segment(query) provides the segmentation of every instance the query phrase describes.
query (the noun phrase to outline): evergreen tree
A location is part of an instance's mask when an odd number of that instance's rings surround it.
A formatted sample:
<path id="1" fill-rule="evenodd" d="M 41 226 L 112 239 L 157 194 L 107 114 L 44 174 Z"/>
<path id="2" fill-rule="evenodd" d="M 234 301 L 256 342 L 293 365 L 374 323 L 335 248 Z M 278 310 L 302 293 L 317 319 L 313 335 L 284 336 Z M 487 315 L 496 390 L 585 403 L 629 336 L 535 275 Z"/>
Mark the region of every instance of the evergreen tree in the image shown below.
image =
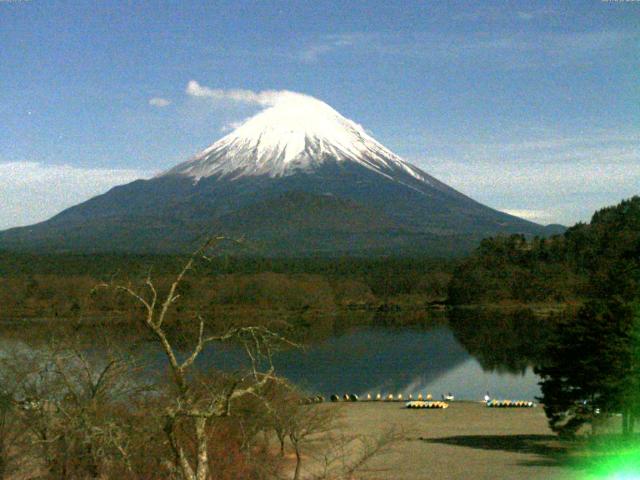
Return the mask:
<path id="1" fill-rule="evenodd" d="M 597 411 L 604 415 L 616 412 L 622 414 L 622 430 L 625 434 L 633 432 L 635 420 L 640 414 L 640 204 L 640 197 L 636 197 L 596 212 L 588 226 L 578 226 L 566 233 L 568 254 L 576 260 L 576 265 L 587 273 L 589 278 L 589 300 L 574 319 L 560 324 L 555 340 L 549 348 L 546 363 L 537 370 L 541 377 L 542 398 L 551 427 L 561 433 L 572 434 L 583 423 L 592 421 Z"/>
<path id="2" fill-rule="evenodd" d="M 633 429 L 633 413 L 638 411 L 640 400 L 637 395 L 640 376 L 638 357 L 639 322 L 637 310 L 626 303 L 619 301 L 592 300 L 582 308 L 575 319 L 567 319 L 559 324 L 554 340 L 547 349 L 547 360 L 535 370 L 541 378 L 542 401 L 552 429 L 562 435 L 572 436 L 582 424 L 593 422 L 598 415 L 606 415 L 619 412 L 623 414 L 623 429 L 625 433 Z"/>

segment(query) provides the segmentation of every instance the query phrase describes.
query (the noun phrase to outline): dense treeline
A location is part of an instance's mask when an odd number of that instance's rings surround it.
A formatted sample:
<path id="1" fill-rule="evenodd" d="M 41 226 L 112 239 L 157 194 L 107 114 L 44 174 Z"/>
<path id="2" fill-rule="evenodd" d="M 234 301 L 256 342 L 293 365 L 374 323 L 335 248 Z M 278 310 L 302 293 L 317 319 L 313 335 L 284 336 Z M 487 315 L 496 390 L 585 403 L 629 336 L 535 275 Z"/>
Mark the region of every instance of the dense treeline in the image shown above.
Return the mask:
<path id="1" fill-rule="evenodd" d="M 264 272 L 285 273 L 311 273 L 329 275 L 392 273 L 406 276 L 408 272 L 421 272 L 437 270 L 450 271 L 456 260 L 435 258 L 425 255 L 412 257 L 343 257 L 339 258 L 309 257 L 276 258 L 241 256 L 219 256 L 210 259 L 207 264 L 199 267 L 195 275 L 204 275 L 214 273 L 260 273 Z M 174 273 L 184 261 L 184 255 L 91 254 L 35 254 L 5 251 L 0 251 L 0 275 L 34 274 L 76 275 L 81 274 L 102 275 L 122 271 L 132 274 L 146 274 L 151 266 L 155 273 Z"/>
<path id="2" fill-rule="evenodd" d="M 637 197 L 616 206 L 595 213 L 590 224 L 579 224 L 554 237 L 528 239 L 521 235 L 485 239 L 473 255 L 464 260 L 447 260 L 424 257 L 414 258 L 291 258 L 217 257 L 196 271 L 191 284 L 210 305 L 258 306 L 262 308 L 295 309 L 308 308 L 330 310 L 344 306 L 417 305 L 446 300 L 453 305 L 486 304 L 580 304 L 598 288 L 620 289 L 615 279 L 627 278 L 628 261 L 615 253 L 629 238 L 634 226 L 622 212 L 638 207 Z M 160 256 L 107 254 L 91 255 L 74 254 L 36 255 L 0 252 L 0 293 L 3 303 L 0 318 L 69 316 L 85 307 L 85 314 L 99 314 L 100 308 L 86 301 L 86 296 L 93 286 L 112 277 L 135 279 L 143 278 L 151 272 L 159 279 L 174 272 L 184 257 L 169 255 Z M 589 281 L 589 276 L 610 275 L 606 282 Z"/>
<path id="3" fill-rule="evenodd" d="M 595 213 L 589 224 L 580 223 L 568 229 L 564 234 L 545 239 L 535 238 L 529 240 L 521 235 L 485 239 L 473 255 L 460 264 L 455 270 L 448 290 L 449 302 L 453 304 L 526 303 L 581 303 L 587 297 L 605 294 L 603 288 L 622 293 L 622 289 L 636 288 L 626 283 L 633 276 L 629 270 L 634 255 L 639 255 L 633 246 L 640 224 L 637 212 L 640 208 L 640 197 L 634 197 L 615 206 L 605 208 Z"/>
<path id="4" fill-rule="evenodd" d="M 448 282 L 455 264 L 450 261 L 422 258 L 412 260 L 393 258 L 369 259 L 273 259 L 217 257 L 199 266 L 187 282 L 182 285 L 182 311 L 216 313 L 217 319 L 233 310 L 236 315 L 255 315 L 256 311 L 264 312 L 283 311 L 298 313 L 309 311 L 329 313 L 343 309 L 422 308 L 430 302 L 445 300 Z M 184 258 L 177 256 L 66 255 L 42 256 L 6 253 L 0 254 L 0 319 L 73 317 L 78 315 L 99 316 L 113 311 L 114 300 L 122 315 L 131 313 L 124 301 L 90 293 L 98 283 L 144 279 L 150 272 L 164 288 Z"/>
<path id="5" fill-rule="evenodd" d="M 535 369 L 541 380 L 542 401 L 551 428 L 562 436 L 573 437 L 584 424 L 591 424 L 594 434 L 598 425 L 607 423 L 607 419 L 616 414 L 622 416 L 622 432 L 626 434 L 633 432 L 635 421 L 640 415 L 640 402 L 638 394 L 640 390 L 640 309 L 637 302 L 626 302 L 620 298 L 591 298 L 573 315 L 566 315 L 555 324 L 544 352 L 544 357 Z"/>
<path id="6" fill-rule="evenodd" d="M 455 270 L 448 291 L 450 303 L 459 305 L 463 304 L 538 303 L 562 303 L 579 301 L 586 293 L 586 277 L 569 252 L 573 250 L 569 243 L 576 229 L 582 229 L 582 226 L 572 227 L 564 236 L 557 236 L 547 239 L 536 238 L 529 240 L 520 235 L 484 239 L 476 252 Z"/>
<path id="7" fill-rule="evenodd" d="M 555 334 L 537 371 L 542 378 L 541 387 L 546 412 L 552 428 L 562 434 L 573 435 L 584 423 L 590 423 L 594 429 L 600 420 L 614 414 L 621 414 L 623 434 L 633 433 L 635 422 L 640 416 L 640 196 L 598 211 L 589 225 L 580 225 L 566 234 L 567 258 L 589 279 L 585 303 L 576 314 L 557 324 Z"/>

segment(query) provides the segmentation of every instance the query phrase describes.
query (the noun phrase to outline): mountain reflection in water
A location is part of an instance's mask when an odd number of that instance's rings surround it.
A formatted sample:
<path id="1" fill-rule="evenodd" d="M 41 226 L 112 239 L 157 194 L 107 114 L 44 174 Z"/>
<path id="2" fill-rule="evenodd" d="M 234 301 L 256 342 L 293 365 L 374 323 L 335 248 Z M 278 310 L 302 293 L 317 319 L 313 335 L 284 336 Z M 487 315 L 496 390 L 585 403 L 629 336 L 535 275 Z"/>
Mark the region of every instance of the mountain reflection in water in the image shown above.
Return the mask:
<path id="1" fill-rule="evenodd" d="M 316 336 L 304 350 L 292 349 L 275 353 L 273 360 L 277 372 L 311 393 L 324 395 L 354 393 L 359 395 L 431 393 L 436 398 L 451 391 L 458 399 L 480 400 L 488 390 L 492 397 L 532 400 L 541 393 L 531 367 L 541 358 L 553 321 L 537 318 L 528 310 L 509 311 L 467 309 L 449 312 L 447 322 L 442 319 L 417 327 L 391 328 L 373 324 L 357 326 L 357 316 L 352 317 L 353 323 L 340 321 L 341 331 Z M 0 354 L 9 352 L 16 347 L 38 350 L 47 348 L 47 339 L 56 326 L 37 322 L 14 324 L 11 335 L 5 336 L 0 330 Z M 201 353 L 197 363 L 205 372 L 210 366 L 227 371 L 236 371 L 247 366 L 247 360 L 241 348 L 232 344 L 213 345 Z M 147 373 L 167 371 L 163 355 L 156 344 L 143 341 L 132 347 L 131 354 L 140 357 L 148 368 Z M 88 325 L 78 332 L 93 339 L 97 327 Z M 105 356 L 97 345 L 90 348 L 91 356 Z M 32 335 L 34 326 L 44 332 L 39 341 Z M 129 342 L 125 333 L 120 344 L 125 345 Z"/>
<path id="2" fill-rule="evenodd" d="M 456 339 L 452 331 L 446 327 L 439 327 L 431 331 L 409 330 L 395 330 L 368 328 L 359 329 L 337 338 L 332 338 L 301 353 L 289 352 L 277 356 L 275 363 L 281 374 L 311 391 L 318 391 L 326 395 L 333 393 L 342 394 L 348 392 L 362 395 L 370 393 L 374 396 L 378 393 L 413 394 L 430 392 L 435 397 L 451 392 L 461 399 L 481 399 L 486 391 L 503 398 L 533 399 L 539 392 L 536 376 L 528 369 L 523 373 L 492 372 L 484 370 Z"/>
<path id="3" fill-rule="evenodd" d="M 498 311 L 469 311 L 450 313 L 449 326 L 439 325 L 426 330 L 410 328 L 394 329 L 375 327 L 355 327 L 341 334 L 312 344 L 302 351 L 294 350 L 280 352 L 273 357 L 277 371 L 310 392 L 324 395 L 354 393 L 361 395 L 382 393 L 405 394 L 430 393 L 436 398 L 451 391 L 459 399 L 481 399 L 487 391 L 494 397 L 532 400 L 539 395 L 538 379 L 531 367 L 539 356 L 548 335 L 547 321 L 536 318 L 526 310 L 505 314 Z M 208 351 L 202 360 L 203 365 L 221 365 L 226 369 L 235 369 L 242 360 L 241 353 L 231 346 Z"/>

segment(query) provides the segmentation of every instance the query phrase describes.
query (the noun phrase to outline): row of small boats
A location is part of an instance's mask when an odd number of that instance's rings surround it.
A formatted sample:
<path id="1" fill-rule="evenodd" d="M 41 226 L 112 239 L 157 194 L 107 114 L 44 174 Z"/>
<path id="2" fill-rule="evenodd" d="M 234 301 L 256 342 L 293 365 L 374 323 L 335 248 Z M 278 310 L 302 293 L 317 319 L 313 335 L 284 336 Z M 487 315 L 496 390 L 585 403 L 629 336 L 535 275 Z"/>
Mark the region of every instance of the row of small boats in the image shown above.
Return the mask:
<path id="1" fill-rule="evenodd" d="M 410 401 L 405 404 L 406 408 L 415 409 L 445 409 L 449 407 L 449 404 L 443 401 Z"/>
<path id="2" fill-rule="evenodd" d="M 423 397 L 423 395 L 419 394 L 415 397 L 411 394 L 405 397 L 402 393 L 395 395 L 391 394 L 383 395 L 380 393 L 374 396 L 367 394 L 366 397 L 361 398 L 356 394 L 348 393 L 341 396 L 336 394 L 331 395 L 330 399 L 332 402 L 349 401 L 353 402 L 362 401 L 378 401 L 393 402 L 422 401 L 432 401 L 433 399 L 430 393 Z M 443 400 L 452 401 L 454 400 L 454 396 L 443 396 Z"/>
<path id="3" fill-rule="evenodd" d="M 443 396 L 443 401 L 434 401 L 431 395 L 427 394 L 424 398 L 421 393 L 414 398 L 410 393 L 406 398 L 403 394 L 392 395 L 394 394 L 383 395 L 378 393 L 375 397 L 368 393 L 365 397 L 361 398 L 356 394 L 350 393 L 346 393 L 342 395 L 334 394 L 330 396 L 330 402 L 369 402 L 373 401 L 388 402 L 405 402 L 406 408 L 424 408 L 428 409 L 435 408 L 448 408 L 448 403 L 455 399 L 452 395 Z M 486 406 L 490 408 L 531 408 L 535 406 L 535 402 L 520 400 L 499 400 L 498 399 L 485 401 Z M 306 403 L 321 403 L 325 401 L 324 397 L 319 395 L 314 397 L 310 397 Z"/>
<path id="4" fill-rule="evenodd" d="M 490 400 L 486 402 L 486 406 L 490 408 L 532 408 L 535 406 L 534 402 L 529 401 L 515 400 Z"/>

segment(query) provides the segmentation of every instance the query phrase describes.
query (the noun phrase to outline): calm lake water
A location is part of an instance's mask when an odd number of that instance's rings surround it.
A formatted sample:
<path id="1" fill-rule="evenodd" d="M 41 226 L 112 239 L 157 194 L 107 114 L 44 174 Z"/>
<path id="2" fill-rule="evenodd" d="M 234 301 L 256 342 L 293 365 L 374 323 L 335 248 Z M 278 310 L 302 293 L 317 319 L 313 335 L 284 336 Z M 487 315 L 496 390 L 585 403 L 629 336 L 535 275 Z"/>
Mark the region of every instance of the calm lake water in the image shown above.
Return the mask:
<path id="1" fill-rule="evenodd" d="M 448 322 L 423 328 L 352 327 L 339 334 L 315 341 L 303 350 L 289 350 L 276 353 L 273 360 L 277 371 L 312 394 L 319 393 L 327 397 L 333 394 L 355 393 L 359 395 L 394 394 L 412 395 L 431 393 L 435 399 L 451 391 L 458 399 L 479 400 L 488 392 L 494 398 L 533 400 L 540 394 L 537 377 L 530 366 L 538 345 L 543 342 L 544 324 L 528 315 L 517 312 L 506 316 L 494 313 L 465 313 L 449 318 Z M 203 352 L 198 362 L 201 367 L 215 366 L 228 371 L 238 370 L 247 361 L 243 351 L 234 345 L 214 345 Z M 142 354 L 151 368 L 160 370 L 165 366 L 162 354 L 149 343 Z M 0 353 L 11 344 L 27 346 L 30 340 L 4 339 L 0 331 Z M 30 332 L 27 325 L 20 330 Z"/>
<path id="2" fill-rule="evenodd" d="M 361 396 L 371 393 L 373 397 L 378 393 L 409 394 L 430 393 L 436 398 L 451 391 L 458 399 L 481 400 L 487 390 L 492 397 L 532 400 L 539 395 L 538 378 L 529 367 L 520 373 L 484 369 L 480 364 L 458 341 L 449 327 L 443 326 L 426 331 L 415 329 L 394 329 L 362 327 L 317 343 L 302 351 L 294 350 L 277 353 L 273 360 L 278 372 L 312 393 L 318 393 L 328 396 L 332 394 L 356 393 Z M 208 364 L 216 364 L 232 370 L 243 360 L 241 352 L 231 347 L 207 350 L 201 362 Z"/>

